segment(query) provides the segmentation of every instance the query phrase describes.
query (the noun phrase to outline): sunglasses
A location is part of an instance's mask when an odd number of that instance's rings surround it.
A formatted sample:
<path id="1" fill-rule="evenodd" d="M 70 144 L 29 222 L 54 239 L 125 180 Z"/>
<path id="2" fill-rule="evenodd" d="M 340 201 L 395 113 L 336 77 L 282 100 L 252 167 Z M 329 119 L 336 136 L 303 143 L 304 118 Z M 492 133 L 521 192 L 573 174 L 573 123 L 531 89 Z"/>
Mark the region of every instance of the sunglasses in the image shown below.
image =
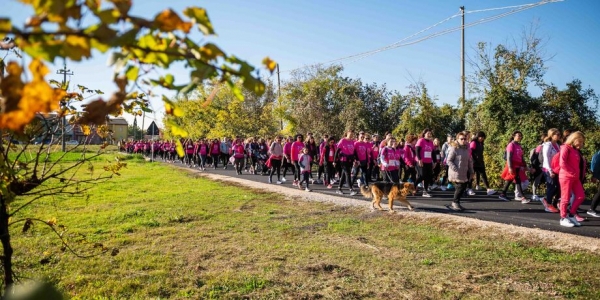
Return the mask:
<path id="1" fill-rule="evenodd" d="M 464 138 L 460 138 L 457 140 L 462 140 L 463 141 L 467 139 Z"/>

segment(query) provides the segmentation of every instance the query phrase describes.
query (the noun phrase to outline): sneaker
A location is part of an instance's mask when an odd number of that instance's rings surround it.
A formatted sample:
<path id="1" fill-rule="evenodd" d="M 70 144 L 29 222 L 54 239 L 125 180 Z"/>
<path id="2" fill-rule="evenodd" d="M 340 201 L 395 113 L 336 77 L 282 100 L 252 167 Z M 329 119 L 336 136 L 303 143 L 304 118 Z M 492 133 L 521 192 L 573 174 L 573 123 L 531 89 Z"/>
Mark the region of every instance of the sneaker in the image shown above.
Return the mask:
<path id="1" fill-rule="evenodd" d="M 538 202 L 536 201 L 540 201 L 540 197 L 538 195 L 534 194 L 531 198 L 531 201 Z"/>
<path id="2" fill-rule="evenodd" d="M 510 201 L 510 200 L 506 195 L 502 194 L 500 194 L 499 197 L 500 200 L 506 201 Z"/>
<path id="3" fill-rule="evenodd" d="M 442 191 L 446 191 L 447 189 L 447 187 L 445 186 L 440 186 L 440 188 Z"/>
<path id="4" fill-rule="evenodd" d="M 561 226 L 568 227 L 574 227 L 575 225 L 567 218 L 561 218 L 560 223 Z"/>
<path id="5" fill-rule="evenodd" d="M 567 218 L 570 222 L 574 224 L 575 227 L 579 227 L 582 225 L 578 222 L 580 221 L 577 221 L 576 217 L 567 217 Z"/>
<path id="6" fill-rule="evenodd" d="M 420 183 L 416 186 L 419 188 L 423 188 L 423 187 L 422 183 Z"/>
<path id="7" fill-rule="evenodd" d="M 308 192 L 312 192 L 312 190 L 307 187 L 306 189 L 305 187 L 305 191 Z"/>
<path id="8" fill-rule="evenodd" d="M 451 190 L 450 191 L 454 190 L 454 186 L 452 184 L 448 184 L 447 186 L 447 190 Z"/>
<path id="9" fill-rule="evenodd" d="M 281 181 L 277 181 L 277 182 L 275 183 L 279 185 L 283 183 Z"/>
<path id="10" fill-rule="evenodd" d="M 350 196 L 353 196 L 357 194 L 357 192 L 353 190 L 350 191 Z"/>
<path id="11" fill-rule="evenodd" d="M 527 204 L 531 202 L 531 200 L 524 197 L 522 197 L 521 202 L 523 204 Z"/>
<path id="12" fill-rule="evenodd" d="M 432 196 L 431 195 L 424 191 L 422 195 L 422 197 L 431 198 Z"/>
<path id="13" fill-rule="evenodd" d="M 475 190 L 479 191 L 482 190 L 482 187 L 478 185 L 475 187 Z"/>
<path id="14" fill-rule="evenodd" d="M 293 186 L 298 186 L 298 180 L 294 180 L 293 182 Z"/>
<path id="15" fill-rule="evenodd" d="M 268 180 L 269 185 L 270 184 L 272 184 L 272 180 L 270 177 Z"/>
<path id="16" fill-rule="evenodd" d="M 546 197 L 542 198 L 541 197 L 540 201 L 544 207 L 546 209 L 547 209 L 549 205 L 545 198 Z"/>
<path id="17" fill-rule="evenodd" d="M 600 213 L 599 213 L 594 210 L 589 210 L 588 209 L 587 214 L 594 217 L 600 217 Z"/>
<path id="18" fill-rule="evenodd" d="M 493 195 L 497 192 L 496 191 L 492 189 L 487 189 L 487 194 L 488 196 Z"/>
<path id="19" fill-rule="evenodd" d="M 555 213 L 559 213 L 559 210 L 555 207 L 552 205 L 548 205 L 545 209 L 546 212 Z"/>
<path id="20" fill-rule="evenodd" d="M 575 214 L 574 217 L 575 218 L 577 222 L 583 222 L 587 220 L 585 218 L 580 216 L 579 214 Z"/>
<path id="21" fill-rule="evenodd" d="M 437 189 L 439 186 L 436 184 L 432 184 L 430 187 L 432 190 Z"/>
<path id="22" fill-rule="evenodd" d="M 286 182 L 287 181 L 285 177 L 282 177 L 281 180 L 282 182 Z"/>
<path id="23" fill-rule="evenodd" d="M 517 201 L 522 201 L 527 200 L 525 197 L 516 195 L 515 196 L 514 200 Z"/>
<path id="24" fill-rule="evenodd" d="M 341 190 L 337 190 L 336 193 L 337 194 L 343 195 L 343 192 Z"/>
<path id="25" fill-rule="evenodd" d="M 330 184 L 328 185 L 327 186 L 328 189 L 332 189 L 334 187 Z"/>
<path id="26" fill-rule="evenodd" d="M 477 194 L 471 189 L 469 189 L 468 188 L 467 193 L 469 196 L 473 196 Z"/>
<path id="27" fill-rule="evenodd" d="M 458 203 L 453 202 L 451 206 L 449 206 L 450 209 L 456 211 L 462 211 L 465 209 Z"/>

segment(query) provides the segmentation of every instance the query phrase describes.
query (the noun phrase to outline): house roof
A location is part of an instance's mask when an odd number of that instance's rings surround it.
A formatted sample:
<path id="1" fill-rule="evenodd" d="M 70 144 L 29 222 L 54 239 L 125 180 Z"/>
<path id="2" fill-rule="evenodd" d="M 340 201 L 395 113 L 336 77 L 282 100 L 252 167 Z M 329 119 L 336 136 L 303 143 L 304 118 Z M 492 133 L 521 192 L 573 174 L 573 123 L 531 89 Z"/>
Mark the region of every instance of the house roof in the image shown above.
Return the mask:
<path id="1" fill-rule="evenodd" d="M 113 118 L 109 119 L 108 124 L 111 125 L 128 125 L 128 123 L 126 119 L 121 117 L 117 117 L 119 118 Z"/>

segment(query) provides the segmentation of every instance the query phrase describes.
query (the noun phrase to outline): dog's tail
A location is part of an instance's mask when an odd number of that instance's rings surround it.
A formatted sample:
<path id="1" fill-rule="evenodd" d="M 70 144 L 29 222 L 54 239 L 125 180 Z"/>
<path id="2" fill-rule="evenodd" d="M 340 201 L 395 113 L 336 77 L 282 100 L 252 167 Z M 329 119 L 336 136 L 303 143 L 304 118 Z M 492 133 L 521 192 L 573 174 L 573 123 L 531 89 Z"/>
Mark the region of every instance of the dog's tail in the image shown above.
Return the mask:
<path id="1" fill-rule="evenodd" d="M 373 196 L 372 192 L 371 191 L 371 187 L 366 185 L 362 185 L 360 188 L 360 191 L 362 195 L 366 198 L 372 198 Z"/>

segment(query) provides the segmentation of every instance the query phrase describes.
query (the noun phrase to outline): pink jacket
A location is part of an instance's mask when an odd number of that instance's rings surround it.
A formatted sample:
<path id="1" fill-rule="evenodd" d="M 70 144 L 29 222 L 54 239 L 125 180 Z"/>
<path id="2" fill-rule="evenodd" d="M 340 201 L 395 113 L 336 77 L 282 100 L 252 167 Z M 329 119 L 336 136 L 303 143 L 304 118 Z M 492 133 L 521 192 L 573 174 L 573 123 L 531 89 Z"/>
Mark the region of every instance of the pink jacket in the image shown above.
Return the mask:
<path id="1" fill-rule="evenodd" d="M 415 165 L 415 154 L 414 156 L 415 149 L 408 143 L 407 143 L 404 148 L 404 160 L 407 166 L 412 167 Z"/>
<path id="2" fill-rule="evenodd" d="M 558 155 L 560 155 L 559 160 L 560 170 L 559 174 L 559 178 L 566 178 L 575 179 L 579 180 L 580 172 L 580 158 L 582 158 L 579 151 L 578 151 L 569 145 L 565 144 L 560 147 L 560 151 Z M 583 164 L 584 168 L 587 165 L 584 158 Z"/>

